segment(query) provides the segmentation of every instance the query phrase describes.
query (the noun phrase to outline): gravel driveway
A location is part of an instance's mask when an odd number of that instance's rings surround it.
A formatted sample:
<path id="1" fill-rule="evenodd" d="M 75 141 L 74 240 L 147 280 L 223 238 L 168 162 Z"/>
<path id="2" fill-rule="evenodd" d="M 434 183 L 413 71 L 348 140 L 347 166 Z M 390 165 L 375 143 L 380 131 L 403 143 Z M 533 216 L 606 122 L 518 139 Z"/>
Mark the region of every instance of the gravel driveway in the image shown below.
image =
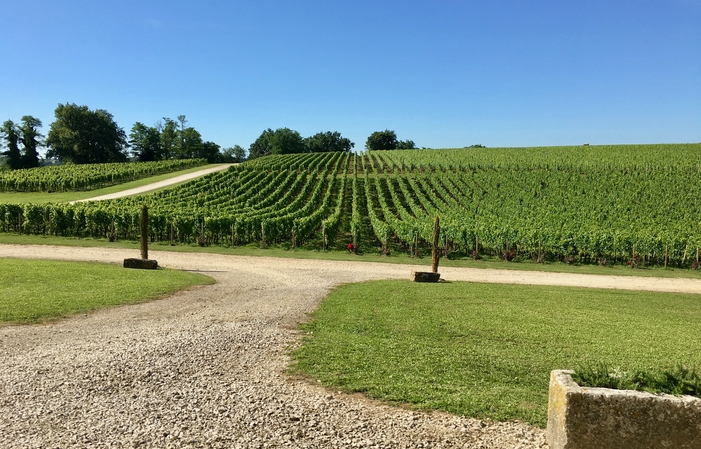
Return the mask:
<path id="1" fill-rule="evenodd" d="M 286 376 L 287 352 L 298 339 L 294 327 L 336 284 L 386 278 L 407 278 L 412 267 L 405 265 L 246 257 L 150 251 L 150 255 L 166 267 L 201 271 L 217 279 L 218 284 L 200 287 L 149 303 L 112 308 L 64 319 L 48 325 L 0 326 L 0 448 L 117 448 L 356 447 L 399 448 L 405 447 L 518 448 L 545 447 L 544 432 L 523 423 L 494 423 L 457 417 L 443 413 L 422 413 L 383 405 L 356 395 L 346 395 Z M 602 286 L 659 289 L 668 281 L 625 278 L 618 285 L 608 277 L 443 268 L 441 272 L 449 279 L 493 280 L 499 282 L 569 284 L 601 282 Z M 124 257 L 134 257 L 134 251 L 111 249 L 0 245 L 0 257 L 22 257 L 96 261 L 119 263 Z M 701 293 L 701 281 L 676 280 L 670 285 Z"/>

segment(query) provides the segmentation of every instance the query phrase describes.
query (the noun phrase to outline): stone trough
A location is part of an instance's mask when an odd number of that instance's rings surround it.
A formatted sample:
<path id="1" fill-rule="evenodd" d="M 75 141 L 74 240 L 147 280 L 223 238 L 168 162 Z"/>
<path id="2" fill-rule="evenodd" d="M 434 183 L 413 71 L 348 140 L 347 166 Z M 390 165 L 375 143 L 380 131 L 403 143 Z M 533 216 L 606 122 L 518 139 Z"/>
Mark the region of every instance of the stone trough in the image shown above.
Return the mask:
<path id="1" fill-rule="evenodd" d="M 549 391 L 548 420 L 546 436 L 550 449 L 633 449 L 654 448 L 701 449 L 701 398 L 686 396 L 679 397 L 665 394 L 654 394 L 636 391 L 581 387 L 571 379 L 572 371 L 556 370 L 551 372 Z"/>

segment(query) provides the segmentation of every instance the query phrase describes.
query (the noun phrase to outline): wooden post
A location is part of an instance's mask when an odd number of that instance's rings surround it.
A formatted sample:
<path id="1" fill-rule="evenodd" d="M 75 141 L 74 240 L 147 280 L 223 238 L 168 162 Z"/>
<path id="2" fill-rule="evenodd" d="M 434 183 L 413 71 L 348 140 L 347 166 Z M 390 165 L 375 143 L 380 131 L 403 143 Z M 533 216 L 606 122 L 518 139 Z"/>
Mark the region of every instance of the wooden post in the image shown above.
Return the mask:
<path id="1" fill-rule="evenodd" d="M 233 247 L 235 244 L 235 227 L 234 223 L 232 223 L 231 228 L 231 246 Z"/>
<path id="2" fill-rule="evenodd" d="M 434 221 L 432 245 L 432 273 L 438 273 L 439 257 L 438 248 L 440 229 L 439 217 L 437 215 Z"/>
<path id="3" fill-rule="evenodd" d="M 682 261 L 682 266 L 684 265 L 687 257 L 688 245 L 689 244 L 687 244 L 684 251 Z"/>
<path id="4" fill-rule="evenodd" d="M 140 238 L 140 247 L 141 257 L 144 261 L 148 259 L 148 208 L 145 203 L 142 207 L 140 225 L 140 229 L 141 233 Z"/>
<path id="5" fill-rule="evenodd" d="M 198 243 L 199 246 L 204 247 L 205 245 L 205 229 L 204 216 L 203 219 L 201 223 L 201 232 L 200 237 Z"/>
<path id="6" fill-rule="evenodd" d="M 174 231 L 174 227 L 173 222 L 171 219 L 170 225 L 169 246 L 173 246 Z"/>
<path id="7" fill-rule="evenodd" d="M 665 270 L 667 268 L 668 258 L 668 247 L 666 244 L 665 249 L 664 266 Z"/>
<path id="8" fill-rule="evenodd" d="M 537 263 L 540 263 L 541 261 L 542 242 L 542 239 L 539 239 L 538 256 Z"/>
<path id="9" fill-rule="evenodd" d="M 261 246 L 264 247 L 265 245 L 265 230 L 264 221 L 261 221 Z"/>

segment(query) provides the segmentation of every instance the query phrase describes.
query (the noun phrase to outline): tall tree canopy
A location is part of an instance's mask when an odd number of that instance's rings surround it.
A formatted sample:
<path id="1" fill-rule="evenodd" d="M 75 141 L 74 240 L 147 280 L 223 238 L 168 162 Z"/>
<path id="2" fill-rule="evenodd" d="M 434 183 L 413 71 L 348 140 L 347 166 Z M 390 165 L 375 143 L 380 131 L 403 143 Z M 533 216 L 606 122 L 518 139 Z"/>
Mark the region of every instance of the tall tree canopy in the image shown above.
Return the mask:
<path id="1" fill-rule="evenodd" d="M 270 154 L 284 154 L 301 153 L 305 152 L 305 147 L 304 140 L 298 132 L 287 128 L 280 128 L 274 131 L 269 128 L 263 132 L 255 142 L 249 147 L 249 159 L 253 159 Z"/>
<path id="2" fill-rule="evenodd" d="M 165 159 L 163 148 L 161 142 L 161 134 L 157 127 L 149 127 L 140 122 L 136 122 L 133 126 L 129 135 L 132 154 L 140 161 L 152 161 Z"/>
<path id="3" fill-rule="evenodd" d="M 286 128 L 280 128 L 273 131 L 269 128 L 263 132 L 255 142 L 249 147 L 249 159 L 253 159 L 270 154 L 285 154 L 315 152 L 333 152 L 337 151 L 348 152 L 354 147 L 354 143 L 348 139 L 343 137 L 339 132 L 320 132 L 310 137 L 302 138 L 299 132 Z"/>
<path id="4" fill-rule="evenodd" d="M 2 153 L 7 157 L 6 164 L 12 170 L 17 169 L 39 167 L 39 156 L 38 149 L 42 144 L 43 135 L 39 132 L 42 122 L 37 118 L 30 116 L 23 116 L 19 127 L 11 120 L 5 121 L 0 129 L 0 133 L 5 141 L 3 146 L 8 149 Z"/>
<path id="5" fill-rule="evenodd" d="M 374 132 L 368 137 L 365 148 L 369 150 L 383 150 L 406 149 L 415 149 L 416 147 L 414 141 L 410 140 L 401 141 L 397 139 L 396 132 L 389 130 L 381 131 Z"/>
<path id="6" fill-rule="evenodd" d="M 328 132 L 320 132 L 310 137 L 304 139 L 304 142 L 307 152 L 335 152 L 339 151 L 344 152 L 350 152 L 354 145 L 348 138 L 343 138 L 339 132 Z"/>
<path id="7" fill-rule="evenodd" d="M 55 111 L 55 120 L 51 125 L 47 140 L 47 144 L 50 148 L 46 155 L 56 157 L 62 161 L 69 161 L 77 164 L 90 163 L 122 162 L 127 160 L 126 151 L 127 140 L 124 130 L 118 126 L 109 112 L 100 109 L 91 110 L 86 106 L 67 104 L 59 104 Z"/>
<path id="8" fill-rule="evenodd" d="M 38 147 L 42 145 L 41 140 L 44 136 L 37 130 L 42 127 L 42 122 L 38 119 L 32 116 L 23 116 L 20 128 L 21 135 L 20 140 L 23 146 L 22 162 L 23 168 L 31 168 L 39 166 L 39 160 Z"/>
<path id="9" fill-rule="evenodd" d="M 416 146 L 413 140 L 406 140 L 404 141 L 397 141 L 396 149 L 416 149 Z"/>
<path id="10" fill-rule="evenodd" d="M 1 153 L 7 157 L 6 163 L 12 170 L 22 168 L 22 159 L 18 144 L 19 140 L 19 133 L 16 124 L 11 120 L 6 120 L 2 126 L 1 131 L 5 142 L 3 146 L 7 148 L 7 150 Z"/>
<path id="11" fill-rule="evenodd" d="M 233 147 L 226 148 L 222 150 L 221 162 L 230 163 L 238 163 L 246 161 L 246 150 L 238 144 Z"/>
<path id="12" fill-rule="evenodd" d="M 365 145 L 366 149 L 371 150 L 391 150 L 396 149 L 397 145 L 397 137 L 395 131 L 386 130 L 384 131 L 377 131 L 372 133 L 368 138 Z"/>

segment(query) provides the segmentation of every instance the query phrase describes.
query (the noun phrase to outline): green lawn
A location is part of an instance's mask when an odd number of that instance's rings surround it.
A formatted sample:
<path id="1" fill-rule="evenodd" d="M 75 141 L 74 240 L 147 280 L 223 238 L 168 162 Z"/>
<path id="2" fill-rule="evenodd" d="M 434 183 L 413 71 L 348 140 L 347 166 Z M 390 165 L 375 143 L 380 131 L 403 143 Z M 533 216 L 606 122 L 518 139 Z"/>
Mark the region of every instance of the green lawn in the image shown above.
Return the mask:
<path id="1" fill-rule="evenodd" d="M 107 306 L 136 303 L 158 298 L 194 285 L 209 284 L 215 281 L 211 278 L 200 274 L 171 270 L 147 270 L 125 269 L 117 265 L 77 262 L 13 259 L 2 258 L 0 262 L 0 323 L 25 323 L 38 322 L 75 313 L 82 313 Z"/>
<path id="2" fill-rule="evenodd" d="M 418 284 L 405 281 L 377 281 L 340 286 L 323 301 L 310 322 L 301 326 L 307 333 L 302 347 L 293 353 L 293 371 L 309 376 L 325 385 L 351 392 L 363 392 L 372 397 L 428 409 L 439 409 L 471 417 L 499 420 L 524 420 L 541 427 L 546 425 L 549 372 L 554 369 L 571 369 L 581 365 L 601 363 L 624 370 L 638 368 L 672 368 L 679 363 L 701 367 L 701 296 L 573 288 L 465 283 Z"/>
<path id="3" fill-rule="evenodd" d="M 221 164 L 208 164 L 170 173 L 158 175 L 108 187 L 89 191 L 67 192 L 56 192 L 52 193 L 40 192 L 0 192 L 0 203 L 20 204 L 23 203 L 50 203 L 69 202 L 113 193 L 134 188 L 161 181 L 167 179 L 216 166 Z M 164 188 L 170 188 L 180 184 L 179 183 Z"/>

